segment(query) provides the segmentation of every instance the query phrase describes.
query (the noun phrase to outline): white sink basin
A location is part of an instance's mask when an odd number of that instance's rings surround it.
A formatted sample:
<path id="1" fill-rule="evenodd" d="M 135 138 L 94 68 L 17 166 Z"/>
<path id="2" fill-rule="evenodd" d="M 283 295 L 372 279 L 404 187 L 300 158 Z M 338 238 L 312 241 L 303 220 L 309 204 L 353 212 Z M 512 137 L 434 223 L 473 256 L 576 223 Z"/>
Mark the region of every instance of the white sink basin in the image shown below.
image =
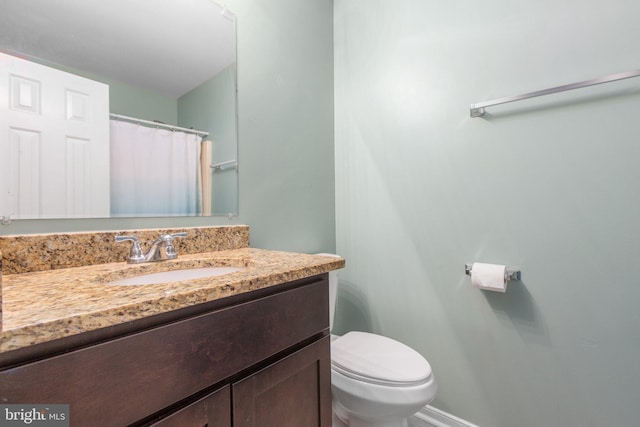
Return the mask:
<path id="1" fill-rule="evenodd" d="M 109 282 L 107 285 L 140 285 L 155 284 L 191 280 L 228 274 L 239 271 L 244 270 L 244 267 L 204 267 L 197 268 L 177 270 L 141 275 Z"/>

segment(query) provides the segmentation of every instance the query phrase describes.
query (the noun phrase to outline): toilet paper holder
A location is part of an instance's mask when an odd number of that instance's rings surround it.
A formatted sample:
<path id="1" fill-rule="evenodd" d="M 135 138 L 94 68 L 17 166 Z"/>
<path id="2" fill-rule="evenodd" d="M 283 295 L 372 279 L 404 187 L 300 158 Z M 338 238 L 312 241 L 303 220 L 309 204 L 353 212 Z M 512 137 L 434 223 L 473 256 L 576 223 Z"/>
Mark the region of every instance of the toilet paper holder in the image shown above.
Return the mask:
<path id="1" fill-rule="evenodd" d="M 505 281 L 517 281 L 521 280 L 521 271 L 518 269 L 513 268 L 509 267 L 506 267 L 505 272 Z M 465 274 L 470 276 L 471 274 L 472 268 L 472 264 L 465 264 Z"/>

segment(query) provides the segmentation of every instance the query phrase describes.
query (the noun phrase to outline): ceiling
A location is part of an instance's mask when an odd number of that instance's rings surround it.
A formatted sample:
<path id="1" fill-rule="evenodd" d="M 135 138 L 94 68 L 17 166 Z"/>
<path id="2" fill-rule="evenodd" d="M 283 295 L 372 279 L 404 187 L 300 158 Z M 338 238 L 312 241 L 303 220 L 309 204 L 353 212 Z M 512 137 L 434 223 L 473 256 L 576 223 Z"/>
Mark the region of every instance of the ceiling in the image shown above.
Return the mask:
<path id="1" fill-rule="evenodd" d="M 0 50 L 10 53 L 18 52 L 46 61 L 50 61 L 150 90 L 167 96 L 178 97 L 207 80 L 234 62 L 236 57 L 236 43 L 235 16 L 210 0 L 1 0 L 0 5 Z"/>

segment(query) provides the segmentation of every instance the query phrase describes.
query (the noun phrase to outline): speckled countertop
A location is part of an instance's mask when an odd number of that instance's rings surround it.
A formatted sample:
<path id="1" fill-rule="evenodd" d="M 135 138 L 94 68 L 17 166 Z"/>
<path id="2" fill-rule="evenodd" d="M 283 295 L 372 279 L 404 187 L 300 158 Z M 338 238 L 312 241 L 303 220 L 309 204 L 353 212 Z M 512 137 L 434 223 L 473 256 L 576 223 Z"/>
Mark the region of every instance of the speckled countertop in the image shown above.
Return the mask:
<path id="1" fill-rule="evenodd" d="M 256 249 L 249 248 L 249 227 L 245 225 L 232 226 L 214 226 L 174 229 L 156 229 L 29 235 L 0 236 L 0 354 L 38 344 L 136 320 L 320 274 L 344 267 L 344 260 L 340 258 Z M 137 237 L 144 249 L 160 235 L 185 231 L 188 237 L 174 241 L 179 257 L 174 260 L 141 264 L 126 264 L 126 260 L 130 245 L 115 242 L 116 235 L 132 235 Z M 172 270 L 219 266 L 245 267 L 241 270 L 221 276 L 144 285 L 110 285 L 111 281 L 152 273 Z"/>
<path id="2" fill-rule="evenodd" d="M 340 258 L 247 248 L 182 255 L 176 260 L 135 265 L 122 262 L 17 274 L 10 274 L 2 276 L 3 317 L 2 330 L 0 334 L 0 353 L 158 314 L 323 273 L 344 267 L 344 260 Z M 106 284 L 116 279 L 169 270 L 209 266 L 234 266 L 247 268 L 226 275 L 178 282 L 129 286 L 119 286 Z"/>

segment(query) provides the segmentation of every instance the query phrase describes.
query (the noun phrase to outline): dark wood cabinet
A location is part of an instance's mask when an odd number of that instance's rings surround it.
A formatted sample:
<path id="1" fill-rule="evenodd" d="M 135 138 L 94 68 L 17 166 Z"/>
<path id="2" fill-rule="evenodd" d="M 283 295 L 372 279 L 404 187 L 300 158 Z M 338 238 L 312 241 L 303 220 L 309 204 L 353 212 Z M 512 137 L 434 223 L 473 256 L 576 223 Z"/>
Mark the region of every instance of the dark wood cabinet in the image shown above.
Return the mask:
<path id="1" fill-rule="evenodd" d="M 232 385 L 234 427 L 318 427 L 331 426 L 330 354 L 330 337 L 325 337 L 276 363 Z"/>
<path id="2" fill-rule="evenodd" d="M 240 298 L 203 305 L 200 310 L 189 309 L 186 317 L 179 313 L 169 321 L 163 316 L 161 324 L 150 327 L 147 319 L 140 328 L 129 333 L 100 340 L 58 353 L 25 360 L 11 360 L 11 364 L 0 368 L 0 401 L 7 404 L 16 403 L 42 404 L 61 403 L 70 405 L 71 426 L 116 426 L 139 425 L 195 427 L 260 426 L 331 427 L 330 378 L 330 340 L 328 334 L 328 291 L 327 274 L 323 275 L 275 286 L 266 291 L 245 294 Z"/>
<path id="3" fill-rule="evenodd" d="M 152 427 L 231 427 L 230 396 L 230 388 L 228 385 L 186 406 L 171 414 L 166 416 L 160 420 L 151 424 Z"/>

